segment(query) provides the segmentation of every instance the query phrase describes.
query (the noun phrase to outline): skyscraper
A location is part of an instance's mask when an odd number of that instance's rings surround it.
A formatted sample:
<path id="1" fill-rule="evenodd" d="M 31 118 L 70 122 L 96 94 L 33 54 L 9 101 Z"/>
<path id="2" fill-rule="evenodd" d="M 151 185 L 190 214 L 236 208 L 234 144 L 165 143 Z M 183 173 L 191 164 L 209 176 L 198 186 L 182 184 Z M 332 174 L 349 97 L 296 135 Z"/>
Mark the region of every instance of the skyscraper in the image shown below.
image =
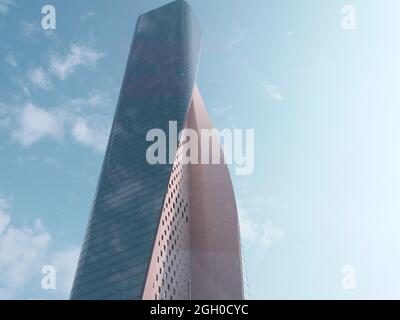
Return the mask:
<path id="1" fill-rule="evenodd" d="M 235 198 L 227 166 L 223 164 L 183 164 L 180 160 L 183 146 L 187 141 L 176 141 L 167 134 L 167 139 L 176 144 L 177 153 L 169 155 L 173 161 L 165 164 L 149 164 L 146 158 L 146 151 L 149 145 L 145 135 L 155 127 L 168 133 L 170 121 L 176 122 L 178 130 L 189 128 L 197 131 L 212 127 L 196 84 L 196 77 L 202 33 L 189 5 L 184 1 L 178 0 L 140 16 L 137 23 L 113 124 L 71 293 L 71 299 L 243 299 L 243 285 L 238 220 Z"/>

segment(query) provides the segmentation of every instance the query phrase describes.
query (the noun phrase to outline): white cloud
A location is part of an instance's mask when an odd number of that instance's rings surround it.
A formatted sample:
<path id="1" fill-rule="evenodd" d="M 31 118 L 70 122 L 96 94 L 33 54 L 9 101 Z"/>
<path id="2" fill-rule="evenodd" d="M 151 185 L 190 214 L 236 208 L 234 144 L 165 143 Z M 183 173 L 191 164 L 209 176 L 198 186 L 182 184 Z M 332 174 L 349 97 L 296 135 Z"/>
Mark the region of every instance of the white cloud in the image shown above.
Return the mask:
<path id="1" fill-rule="evenodd" d="M 99 93 L 96 93 L 92 94 L 86 98 L 75 98 L 70 100 L 69 102 L 72 106 L 85 107 L 89 106 L 90 107 L 94 107 L 98 106 L 103 105 L 103 106 L 109 103 L 109 96 L 104 94 Z"/>
<path id="2" fill-rule="evenodd" d="M 284 236 L 284 232 L 280 229 L 276 227 L 272 226 L 271 222 L 267 220 L 262 226 L 259 235 L 259 239 L 261 244 L 265 247 L 269 247 L 272 243 L 274 241 L 283 237 Z"/>
<path id="3" fill-rule="evenodd" d="M 102 58 L 103 54 L 96 51 L 89 47 L 81 45 L 72 44 L 70 47 L 70 52 L 66 55 L 62 57 L 53 54 L 50 58 L 50 64 L 49 69 L 46 73 L 40 66 L 29 70 L 27 74 L 30 81 L 36 86 L 42 89 L 49 89 L 51 84 L 50 74 L 53 75 L 62 80 L 66 79 L 70 75 L 75 72 L 75 69 L 79 66 L 92 66 L 96 64 L 98 60 Z M 24 22 L 24 33 L 28 36 L 36 32 L 36 25 Z M 12 55 L 7 60 L 12 65 L 16 66 L 16 62 Z M 97 101 L 93 101 L 90 103 L 94 103 Z"/>
<path id="4" fill-rule="evenodd" d="M 59 169 L 62 169 L 63 167 L 62 163 L 56 159 L 52 157 L 46 157 L 48 156 L 43 157 L 35 155 L 29 155 L 25 156 L 20 156 L 16 158 L 16 162 L 20 165 L 25 165 L 29 164 L 33 162 L 42 162 L 51 167 Z"/>
<path id="5" fill-rule="evenodd" d="M 44 157 L 43 160 L 48 166 L 54 167 L 60 169 L 64 168 L 63 167 L 62 163 L 56 159 L 52 157 Z"/>
<path id="6" fill-rule="evenodd" d="M 15 4 L 14 0 L 0 0 L 0 13 L 4 14 L 8 13 L 9 9 L 10 6 Z"/>
<path id="7" fill-rule="evenodd" d="M 14 288 L 18 288 L 24 285 L 37 271 L 31 269 L 34 265 L 38 264 L 47 250 L 51 238 L 43 226 L 40 220 L 38 218 L 31 227 L 26 227 L 18 228 L 11 225 L 0 235 L 0 273 L 2 277 L 0 281 L 8 287 Z"/>
<path id="8" fill-rule="evenodd" d="M 6 61 L 9 65 L 13 67 L 17 67 L 18 65 L 18 64 L 14 55 L 10 53 L 6 55 Z"/>
<path id="9" fill-rule="evenodd" d="M 3 198 L 0 198 L 0 210 L 3 210 L 7 208 L 9 204 L 7 200 Z"/>
<path id="10" fill-rule="evenodd" d="M 79 259 L 80 249 L 79 247 L 73 247 L 70 249 L 56 252 L 50 255 L 49 260 L 50 260 L 50 264 L 54 266 L 56 270 L 57 280 L 56 284 L 58 293 L 62 296 L 68 297 L 72 286 L 73 280 L 75 273 L 77 264 Z"/>
<path id="11" fill-rule="evenodd" d="M 61 144 L 72 140 L 82 145 L 87 146 L 98 152 L 103 152 L 106 147 L 111 125 L 111 118 L 108 110 L 99 107 L 108 105 L 110 96 L 96 93 L 84 98 L 79 98 L 66 100 L 63 107 L 56 107 L 51 109 L 35 106 L 32 102 L 28 101 L 23 107 L 10 107 L 0 103 L 0 130 L 6 131 L 10 136 L 12 141 L 17 142 L 23 146 L 28 147 L 44 139 L 50 139 Z M 53 161 L 52 165 L 57 165 Z M 95 109 L 87 107 L 96 107 Z"/>
<path id="12" fill-rule="evenodd" d="M 74 137 L 76 141 L 84 145 L 90 146 L 94 148 L 95 150 L 100 151 L 104 151 L 106 147 L 107 141 L 108 130 L 104 128 L 89 127 L 86 120 L 82 118 L 77 118 L 73 126 L 72 132 Z"/>
<path id="13" fill-rule="evenodd" d="M 84 21 L 89 18 L 94 16 L 95 14 L 95 12 L 91 11 L 90 11 L 86 13 L 81 16 L 81 21 Z"/>
<path id="14" fill-rule="evenodd" d="M 270 84 L 265 84 L 265 82 L 262 86 L 262 87 L 264 93 L 269 99 L 277 101 L 283 101 L 283 97 L 281 91 L 282 90 L 278 87 Z"/>
<path id="15" fill-rule="evenodd" d="M 28 22 L 24 21 L 23 23 L 22 21 L 22 33 L 24 37 L 30 38 L 39 31 L 40 31 L 39 25 L 36 23 Z"/>
<path id="16" fill-rule="evenodd" d="M 16 80 L 18 86 L 19 86 L 22 91 L 26 96 L 30 96 L 30 92 L 28 88 L 25 84 L 24 82 L 19 79 Z"/>
<path id="17" fill-rule="evenodd" d="M 55 55 L 51 56 L 51 70 L 59 79 L 63 80 L 75 71 L 76 67 L 81 66 L 91 66 L 96 64 L 98 60 L 102 58 L 103 54 L 98 52 L 91 48 L 83 45 L 72 44 L 70 47 L 70 52 L 66 55 L 62 57 Z"/>
<path id="18" fill-rule="evenodd" d="M 8 206 L 8 202 L 5 199 L 1 198 L 0 199 L 0 235 L 1 235 L 8 225 L 10 221 L 10 217 L 6 210 Z"/>
<path id="19" fill-rule="evenodd" d="M 36 219 L 32 225 L 20 227 L 10 224 L 10 214 L 2 212 L 7 218 L 7 224 L 0 232 L 0 299 L 12 299 L 25 297 L 28 291 L 40 287 L 41 270 L 44 265 L 53 265 L 56 269 L 56 291 L 51 293 L 53 297 L 62 298 L 67 298 L 70 290 L 79 254 L 79 247 L 72 247 L 71 249 L 58 251 L 51 251 L 51 236 L 43 225 L 40 219 Z M 1 208 L 8 207 L 7 201 L 0 197 L 0 204 Z M 45 291 L 42 292 L 46 298 Z"/>
<path id="20" fill-rule="evenodd" d="M 280 229 L 273 226 L 270 221 L 266 220 L 262 221 L 259 219 L 255 219 L 248 214 L 245 210 L 239 208 L 240 231 L 242 240 L 256 244 L 266 248 L 270 247 L 273 242 L 283 237 L 285 233 Z"/>
<path id="21" fill-rule="evenodd" d="M 41 67 L 37 67 L 39 68 L 35 68 L 28 71 L 28 77 L 31 82 L 36 86 L 42 89 L 49 89 L 50 85 L 50 79 Z"/>
<path id="22" fill-rule="evenodd" d="M 23 109 L 17 122 L 17 128 L 13 132 L 13 137 L 24 146 L 29 146 L 38 141 L 46 137 L 49 137 L 55 139 L 61 139 L 63 135 L 63 122 L 60 116 L 44 109 L 37 107 L 30 103 L 28 103 Z"/>
<path id="23" fill-rule="evenodd" d="M 0 102 L 0 129 L 3 128 L 7 128 L 9 127 L 11 122 L 11 118 L 9 114 L 9 108 L 4 104 Z"/>
<path id="24" fill-rule="evenodd" d="M 222 105 L 215 108 L 214 108 L 213 112 L 216 117 L 219 117 L 224 115 L 230 111 L 232 110 L 232 105 Z"/>
<path id="25" fill-rule="evenodd" d="M 256 224 L 251 221 L 244 212 L 240 212 L 240 227 L 241 239 L 253 242 L 258 238 L 257 228 Z"/>
<path id="26" fill-rule="evenodd" d="M 21 23 L 22 29 L 22 36 L 31 41 L 35 42 L 39 39 L 37 38 L 44 36 L 48 38 L 54 39 L 58 38 L 56 33 L 55 30 L 43 30 L 40 25 L 40 19 L 39 22 L 29 22 L 25 21 Z"/>
<path id="27" fill-rule="evenodd" d="M 230 50 L 237 45 L 245 40 L 246 36 L 247 35 L 245 31 L 240 25 L 236 25 L 233 30 L 233 34 L 227 45 L 228 49 Z"/>
<path id="28" fill-rule="evenodd" d="M 50 236 L 46 231 L 39 219 L 35 220 L 34 224 L 30 227 L 26 226 L 18 228 L 10 224 L 10 214 L 4 210 L 9 206 L 7 199 L 0 198 L 0 298 L 12 298 L 18 288 L 21 288 L 34 274 L 34 267 L 39 261 L 48 247 L 50 240 Z"/>

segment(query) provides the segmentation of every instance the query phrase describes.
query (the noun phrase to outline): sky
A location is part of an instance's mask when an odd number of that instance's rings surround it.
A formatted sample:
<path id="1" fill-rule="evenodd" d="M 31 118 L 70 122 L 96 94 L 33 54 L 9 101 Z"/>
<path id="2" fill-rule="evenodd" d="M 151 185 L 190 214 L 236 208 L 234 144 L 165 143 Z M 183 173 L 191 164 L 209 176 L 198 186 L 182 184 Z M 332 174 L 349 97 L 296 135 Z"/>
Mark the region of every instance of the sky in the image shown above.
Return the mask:
<path id="1" fill-rule="evenodd" d="M 231 171 L 239 212 L 248 297 L 252 299 L 315 299 L 400 298 L 400 166 L 400 128 L 398 124 L 400 101 L 400 40 L 398 36 L 400 4 L 398 0 L 297 1 L 293 0 L 189 0 L 204 32 L 197 82 L 215 128 L 255 129 L 255 170 L 251 176 L 237 176 Z M 56 0 L 0 0 L 0 299 L 67 299 L 71 285 L 103 158 L 137 18 L 140 14 L 169 2 L 162 0 L 79 0 L 66 1 Z M 56 290 L 42 288 L 42 267 L 53 264 L 58 272 Z M 56 8 L 56 30 L 42 30 L 42 7 L 49 4 Z M 348 4 L 354 9 L 354 26 L 349 29 L 343 21 L 347 13 L 342 9 Z"/>

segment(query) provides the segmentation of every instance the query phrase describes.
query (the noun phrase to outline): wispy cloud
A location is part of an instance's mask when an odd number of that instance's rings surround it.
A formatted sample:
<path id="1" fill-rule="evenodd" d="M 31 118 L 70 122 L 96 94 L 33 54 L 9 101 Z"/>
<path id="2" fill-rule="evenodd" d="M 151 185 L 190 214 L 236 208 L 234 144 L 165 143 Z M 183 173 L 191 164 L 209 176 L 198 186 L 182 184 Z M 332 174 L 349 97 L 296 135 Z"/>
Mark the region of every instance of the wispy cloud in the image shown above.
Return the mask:
<path id="1" fill-rule="evenodd" d="M 4 14 L 8 13 L 9 9 L 9 7 L 15 4 L 15 1 L 13 0 L 0 0 L 0 13 Z"/>
<path id="2" fill-rule="evenodd" d="M 42 89 L 49 89 L 51 84 L 50 79 L 46 73 L 41 67 L 37 67 L 37 68 L 30 69 L 28 72 L 28 77 L 31 82 L 36 86 Z"/>
<path id="3" fill-rule="evenodd" d="M 9 128 L 10 124 L 12 121 L 12 119 L 9 113 L 9 109 L 7 105 L 3 103 L 0 102 L 0 129 L 4 128 L 7 129 Z"/>
<path id="4" fill-rule="evenodd" d="M 25 95 L 29 97 L 31 95 L 30 92 L 29 88 L 27 86 L 23 80 L 17 78 L 13 79 L 16 81 L 17 86 L 19 86 L 22 91 Z"/>
<path id="5" fill-rule="evenodd" d="M 94 93 L 84 98 L 72 98 L 69 102 L 72 106 L 76 106 L 85 108 L 86 107 L 90 107 L 103 106 L 109 104 L 110 100 L 108 95 L 101 93 Z"/>
<path id="6" fill-rule="evenodd" d="M 72 287 L 73 279 L 75 274 L 76 268 L 79 258 L 80 251 L 80 247 L 74 246 L 69 249 L 58 251 L 48 254 L 47 262 L 55 267 L 57 274 L 57 292 L 60 297 L 65 298 L 69 296 Z"/>
<path id="7" fill-rule="evenodd" d="M 22 107 L 10 106 L 0 103 L 0 129 L 9 133 L 12 141 L 17 142 L 24 147 L 29 147 L 36 143 L 45 139 L 49 139 L 54 142 L 63 143 L 70 141 L 89 147 L 98 152 L 102 152 L 105 150 L 111 126 L 111 110 L 108 109 L 110 100 L 108 95 L 99 93 L 94 93 L 84 98 L 77 98 L 64 100 L 62 107 L 45 108 L 34 105 L 31 101 L 26 102 Z"/>
<path id="8" fill-rule="evenodd" d="M 17 124 L 17 128 L 13 130 L 12 134 L 13 138 L 19 142 L 24 146 L 29 146 L 42 139 L 47 137 L 58 140 L 62 138 L 64 130 L 63 127 L 63 122 L 59 115 L 42 108 L 36 106 L 31 103 L 27 103 L 18 116 Z"/>
<path id="9" fill-rule="evenodd" d="M 269 99 L 274 100 L 279 102 L 284 100 L 281 90 L 279 87 L 271 84 L 265 83 L 264 84 L 263 82 L 262 87 L 263 92 Z"/>
<path id="10" fill-rule="evenodd" d="M 90 11 L 86 13 L 81 16 L 81 21 L 84 21 L 91 17 L 92 17 L 96 14 L 95 13 L 94 11 Z"/>
<path id="11" fill-rule="evenodd" d="M 257 244 L 265 248 L 270 247 L 273 242 L 283 237 L 284 233 L 281 229 L 272 225 L 271 221 L 267 220 L 262 220 L 251 216 L 248 212 L 241 208 L 239 208 L 239 216 L 240 224 L 241 238 L 245 241 Z"/>
<path id="12" fill-rule="evenodd" d="M 246 31 L 245 31 L 239 24 L 235 26 L 233 30 L 232 35 L 227 45 L 228 49 L 229 51 L 237 45 L 244 41 L 247 35 Z"/>
<path id="13" fill-rule="evenodd" d="M 47 249 L 51 238 L 43 226 L 40 220 L 37 218 L 32 226 L 27 226 L 20 228 L 10 225 L 6 228 L 0 236 L 0 268 L 3 279 L 2 282 L 6 282 L 11 288 L 18 288 L 24 285 L 31 275 L 32 267 L 42 256 Z"/>
<path id="14" fill-rule="evenodd" d="M 24 37 L 31 38 L 32 36 L 40 31 L 40 28 L 38 24 L 36 23 L 24 21 L 21 23 L 22 29 L 22 34 Z"/>
<path id="15" fill-rule="evenodd" d="M 18 64 L 14 55 L 10 53 L 8 55 L 7 53 L 6 60 L 7 64 L 8 64 L 13 67 L 17 67 L 18 65 Z"/>
<path id="16" fill-rule="evenodd" d="M 73 73 L 78 66 L 92 66 L 96 64 L 98 60 L 104 56 L 103 54 L 91 48 L 84 45 L 71 44 L 70 48 L 69 53 L 63 56 L 56 55 L 52 55 L 50 61 L 51 64 L 50 69 L 59 79 L 63 80 Z"/>
<path id="17" fill-rule="evenodd" d="M 2 291 L 10 294 L 25 284 L 25 283 L 32 275 L 32 266 L 39 261 L 43 254 L 47 249 L 51 238 L 44 228 L 40 220 L 36 219 L 32 226 L 26 226 L 19 228 L 11 224 L 11 219 L 10 215 L 6 210 L 9 206 L 8 200 L 0 197 L 0 220 L 2 223 L 0 230 L 0 287 Z"/>
<path id="18" fill-rule="evenodd" d="M 91 147 L 96 151 L 104 151 L 106 146 L 111 123 L 111 109 L 105 108 L 110 106 L 110 96 L 102 92 L 95 91 L 85 97 L 69 98 L 59 102 L 59 106 L 50 109 L 37 106 L 29 100 L 22 106 L 7 107 L 3 104 L 0 105 L 0 129 L 7 130 L 13 140 L 25 147 L 30 146 L 46 138 L 59 142 L 64 142 L 67 135 L 76 142 L 82 145 Z M 63 80 L 69 75 L 73 73 L 78 66 L 93 66 L 104 55 L 88 47 L 72 44 L 68 54 L 64 56 L 52 55 L 48 72 L 42 67 L 33 67 L 26 73 L 29 80 L 35 87 L 47 90 L 54 86 L 53 76 Z M 30 97 L 29 87 L 19 77 L 14 79 L 25 94 Z"/>
<path id="19" fill-rule="evenodd" d="M 50 59 L 50 63 L 49 70 L 45 72 L 44 68 L 40 67 L 31 68 L 27 73 L 28 78 L 33 85 L 39 88 L 47 90 L 51 87 L 53 77 L 56 77 L 61 80 L 65 80 L 70 75 L 75 72 L 75 69 L 79 66 L 92 66 L 96 64 L 99 59 L 103 57 L 103 54 L 98 52 L 91 48 L 86 46 L 80 46 L 72 44 L 70 48 L 70 52 L 66 55 L 61 57 L 59 55 L 53 54 Z M 91 104 L 96 103 L 96 101 L 90 101 Z M 13 63 L 11 56 L 10 58 L 10 63 Z M 101 98 L 99 95 L 94 98 Z"/>
<path id="20" fill-rule="evenodd" d="M 221 105 L 213 109 L 213 112 L 216 117 L 220 117 L 223 116 L 232 110 L 232 105 Z"/>
<path id="21" fill-rule="evenodd" d="M 33 42 L 37 42 L 38 38 L 43 36 L 52 39 L 56 39 L 58 38 L 56 33 L 55 30 L 45 30 L 41 27 L 40 23 L 40 19 L 39 21 L 33 22 L 27 21 L 23 21 L 21 24 L 22 37 L 23 37 Z"/>
<path id="22" fill-rule="evenodd" d="M 55 251 L 51 251 L 51 236 L 44 226 L 40 219 L 34 220 L 33 224 L 20 227 L 12 224 L 10 214 L 4 210 L 10 206 L 4 198 L 0 198 L 0 299 L 14 299 L 24 295 L 27 288 L 37 287 L 40 283 L 41 271 L 42 266 L 50 264 L 56 268 L 57 276 L 57 287 L 54 295 L 60 298 L 66 298 L 71 287 L 79 253 L 79 247 L 73 247 L 67 250 Z"/>
<path id="23" fill-rule="evenodd" d="M 25 165 L 29 163 L 36 162 L 36 161 L 45 163 L 46 164 L 50 167 L 54 167 L 58 169 L 62 169 L 63 167 L 62 163 L 56 159 L 52 157 L 46 157 L 48 156 L 43 157 L 35 155 L 29 155 L 27 156 L 20 156 L 16 158 L 16 162 L 21 165 Z"/>
<path id="24" fill-rule="evenodd" d="M 6 210 L 7 210 L 8 206 L 8 201 L 5 200 L 7 199 L 0 198 L 0 235 L 2 234 L 5 229 L 8 225 L 10 221 L 10 217 Z"/>
<path id="25" fill-rule="evenodd" d="M 77 118 L 73 126 L 72 133 L 76 141 L 81 144 L 93 147 L 96 151 L 104 151 L 107 143 L 108 129 L 103 127 L 97 127 L 89 126 L 86 120 L 82 118 Z"/>
<path id="26" fill-rule="evenodd" d="M 110 107 L 110 97 L 106 94 L 97 92 L 93 92 L 89 96 L 81 98 L 73 98 L 66 102 L 71 112 L 71 123 L 70 121 L 71 134 L 75 141 L 76 142 L 82 145 L 90 147 L 95 151 L 102 152 L 105 150 L 110 130 L 111 123 L 110 122 L 111 118 L 110 109 L 105 107 Z"/>

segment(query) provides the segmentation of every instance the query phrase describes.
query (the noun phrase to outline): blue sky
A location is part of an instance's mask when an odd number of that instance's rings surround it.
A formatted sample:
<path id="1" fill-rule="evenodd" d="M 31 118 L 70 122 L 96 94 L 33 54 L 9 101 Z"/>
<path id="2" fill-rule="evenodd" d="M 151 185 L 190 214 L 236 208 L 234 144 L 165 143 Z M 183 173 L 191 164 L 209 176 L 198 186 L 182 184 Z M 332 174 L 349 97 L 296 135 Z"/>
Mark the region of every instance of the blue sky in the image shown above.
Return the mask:
<path id="1" fill-rule="evenodd" d="M 330 1 L 260 0 L 190 0 L 204 33 L 198 84 L 215 127 L 255 129 L 255 170 L 252 176 L 233 176 L 242 227 L 242 236 L 250 296 L 257 299 L 296 298 L 400 298 L 399 262 L 400 186 L 399 71 L 400 41 L 398 36 L 400 4 L 397 0 Z M 168 2 L 129 0 L 34 1 L 0 0 L 0 299 L 42 299 L 67 298 L 95 189 L 133 33 L 138 15 Z M 41 7 L 47 4 L 54 5 L 57 11 L 57 28 L 53 31 L 41 30 Z M 57 290 L 41 289 L 41 268 L 48 263 L 57 267 Z M 342 9 L 348 3 L 356 8 L 356 30 L 342 29 Z M 342 287 L 342 268 L 348 264 L 355 273 L 356 286 L 352 291 Z"/>

